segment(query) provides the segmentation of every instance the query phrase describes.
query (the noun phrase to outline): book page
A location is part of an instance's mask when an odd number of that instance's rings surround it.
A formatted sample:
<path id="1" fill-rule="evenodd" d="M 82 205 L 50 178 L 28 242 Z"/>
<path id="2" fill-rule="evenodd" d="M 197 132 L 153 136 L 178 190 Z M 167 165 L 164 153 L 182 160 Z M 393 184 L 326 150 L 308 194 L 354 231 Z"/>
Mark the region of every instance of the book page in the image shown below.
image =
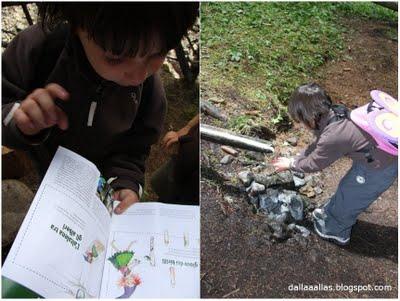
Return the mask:
<path id="1" fill-rule="evenodd" d="M 101 297 L 108 298 L 200 298 L 200 237 L 199 206 L 172 205 L 157 203 L 137 203 L 129 208 L 123 215 L 112 215 L 110 235 L 102 283 Z"/>
<path id="2" fill-rule="evenodd" d="M 2 275 L 27 287 L 44 297 L 57 298 L 70 297 L 98 297 L 105 258 L 105 248 L 108 238 L 111 218 L 106 208 L 95 194 L 100 174 L 95 165 L 78 155 L 60 146 L 43 180 L 19 231 L 2 269 Z"/>

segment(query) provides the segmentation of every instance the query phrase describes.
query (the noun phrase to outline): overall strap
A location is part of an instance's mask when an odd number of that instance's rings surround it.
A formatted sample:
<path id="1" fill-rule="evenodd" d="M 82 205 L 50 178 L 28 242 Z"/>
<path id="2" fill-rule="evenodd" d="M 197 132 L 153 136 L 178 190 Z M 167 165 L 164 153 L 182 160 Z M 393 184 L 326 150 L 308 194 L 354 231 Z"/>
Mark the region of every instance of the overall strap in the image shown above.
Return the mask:
<path id="1" fill-rule="evenodd" d="M 334 116 L 328 120 L 328 124 L 330 124 L 334 122 L 343 120 L 344 119 L 350 119 L 350 113 L 347 107 L 341 104 L 335 104 L 337 105 L 332 105 L 331 109 L 334 113 Z"/>
<path id="2" fill-rule="evenodd" d="M 330 119 L 328 120 L 328 124 L 330 124 L 334 122 L 339 121 L 346 119 L 351 120 L 350 117 L 350 113 L 347 107 L 341 104 L 336 104 L 338 105 L 332 105 L 331 109 L 334 113 L 334 116 Z M 358 153 L 362 153 L 366 159 L 368 163 L 370 163 L 374 161 L 374 159 L 372 155 L 372 151 L 376 148 L 373 144 L 369 146 L 365 147 L 357 151 Z M 372 102 L 370 105 L 372 106 Z"/>

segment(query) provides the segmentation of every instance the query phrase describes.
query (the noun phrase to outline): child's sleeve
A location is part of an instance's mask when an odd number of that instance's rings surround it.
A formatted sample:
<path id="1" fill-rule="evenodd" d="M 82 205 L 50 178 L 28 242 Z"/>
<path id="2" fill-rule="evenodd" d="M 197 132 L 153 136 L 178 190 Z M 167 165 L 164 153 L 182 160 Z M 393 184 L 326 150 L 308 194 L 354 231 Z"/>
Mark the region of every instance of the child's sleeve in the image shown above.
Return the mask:
<path id="1" fill-rule="evenodd" d="M 119 138 L 112 148 L 112 153 L 104 161 L 102 171 L 107 178 L 114 177 L 118 178 L 111 183 L 114 190 L 127 188 L 139 193 L 140 187 L 144 187 L 144 182 L 145 162 L 149 154 L 152 144 L 156 143 L 160 136 L 165 117 L 166 109 L 166 98 L 160 76 L 157 74 L 147 80 L 144 84 L 141 103 L 133 126 L 127 134 Z"/>
<path id="2" fill-rule="evenodd" d="M 304 153 L 299 156 L 295 157 L 291 164 L 291 170 L 302 172 L 316 172 L 321 170 L 327 167 L 340 158 L 344 156 L 348 152 L 347 148 L 348 144 L 344 141 L 341 141 L 340 136 L 334 135 L 331 133 L 325 133 L 320 136 L 320 138 L 311 145 Z"/>
<path id="3" fill-rule="evenodd" d="M 32 92 L 31 84 L 34 79 L 36 66 L 41 52 L 45 36 L 39 25 L 34 25 L 19 33 L 11 42 L 2 54 L 2 144 L 12 148 L 23 149 L 30 145 L 38 144 L 44 139 L 46 135 L 41 134 L 33 136 L 27 136 L 22 134 L 16 126 L 12 117 L 13 113 L 18 106 L 19 102 L 25 99 L 28 94 Z"/>

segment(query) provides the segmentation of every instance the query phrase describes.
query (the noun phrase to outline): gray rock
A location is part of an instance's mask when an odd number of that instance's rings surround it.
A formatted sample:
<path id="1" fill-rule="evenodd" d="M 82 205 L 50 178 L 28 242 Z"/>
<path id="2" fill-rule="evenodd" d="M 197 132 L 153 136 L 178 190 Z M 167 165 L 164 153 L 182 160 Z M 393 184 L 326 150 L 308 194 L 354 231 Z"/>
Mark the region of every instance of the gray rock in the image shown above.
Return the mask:
<path id="1" fill-rule="evenodd" d="M 260 209 L 262 209 L 268 212 L 272 212 L 277 213 L 280 211 L 280 205 L 277 197 L 278 195 L 278 191 L 276 190 L 271 189 L 267 189 L 266 193 L 264 194 L 259 195 L 259 201 Z"/>
<path id="2" fill-rule="evenodd" d="M 293 174 L 293 179 L 295 187 L 301 187 L 305 185 L 306 183 L 305 179 L 303 178 L 297 177 L 297 176 Z"/>
<path id="3" fill-rule="evenodd" d="M 233 160 L 233 156 L 231 155 L 226 155 L 221 159 L 220 163 L 223 164 L 230 164 Z"/>
<path id="4" fill-rule="evenodd" d="M 297 137 L 291 137 L 286 140 L 291 146 L 297 146 L 298 141 Z"/>
<path id="5" fill-rule="evenodd" d="M 291 172 L 289 171 L 285 171 L 275 174 L 256 174 L 255 177 L 255 181 L 264 185 L 267 187 L 274 186 L 286 185 L 294 183 L 293 182 L 293 177 Z"/>
<path id="6" fill-rule="evenodd" d="M 239 180 L 246 186 L 249 186 L 252 182 L 254 179 L 254 174 L 252 172 L 248 171 L 240 171 L 238 175 Z"/>
<path id="7" fill-rule="evenodd" d="M 249 194 L 248 199 L 249 197 L 249 203 L 255 206 L 256 207 L 260 206 L 259 205 L 259 198 L 256 196 L 250 196 Z"/>
<path id="8" fill-rule="evenodd" d="M 306 175 L 308 176 L 304 176 L 306 177 L 304 178 L 306 182 L 308 182 L 312 181 L 312 175 Z"/>
<path id="9" fill-rule="evenodd" d="M 277 214 L 276 214 L 272 212 L 270 212 L 269 214 L 268 212 L 267 219 L 267 223 L 275 222 L 275 219 Z"/>
<path id="10" fill-rule="evenodd" d="M 280 209 L 280 213 L 288 213 L 290 212 L 289 205 L 290 204 L 285 203 L 281 203 Z"/>
<path id="11" fill-rule="evenodd" d="M 323 193 L 323 189 L 322 191 L 321 187 L 317 186 L 315 187 L 314 188 L 314 192 L 318 195 Z"/>
<path id="12" fill-rule="evenodd" d="M 281 191 L 283 192 L 280 192 L 278 196 L 278 200 L 282 203 L 284 203 L 289 204 L 292 196 L 291 194 L 285 193 L 285 191 Z"/>
<path id="13" fill-rule="evenodd" d="M 285 237 L 283 229 L 283 225 L 278 223 L 271 223 L 270 226 L 273 233 L 273 235 L 272 236 L 279 239 L 283 239 Z"/>
<path id="14" fill-rule="evenodd" d="M 265 186 L 254 181 L 253 181 L 250 186 L 246 189 L 249 194 L 249 195 L 254 196 L 259 194 L 264 191 L 265 191 Z"/>
<path id="15" fill-rule="evenodd" d="M 4 246 L 12 243 L 16 235 L 27 212 L 34 197 L 33 192 L 23 183 L 17 180 L 3 180 L 2 183 L 2 245 Z"/>
<path id="16" fill-rule="evenodd" d="M 256 173 L 260 173 L 263 169 L 264 171 L 265 166 L 262 165 L 264 164 L 259 164 L 261 165 L 257 165 L 257 166 L 253 168 L 253 171 Z"/>
<path id="17" fill-rule="evenodd" d="M 303 179 L 305 178 L 305 174 L 301 172 L 292 171 L 292 175 L 297 177 L 298 178 Z"/>
<path id="18" fill-rule="evenodd" d="M 298 232 L 304 237 L 308 237 L 311 233 L 308 229 L 302 226 L 298 225 L 295 226 L 295 227 Z"/>
<path id="19" fill-rule="evenodd" d="M 288 221 L 289 217 L 289 216 L 288 212 L 284 212 L 275 216 L 275 221 L 280 224 L 284 224 Z"/>
<path id="20" fill-rule="evenodd" d="M 265 158 L 263 153 L 252 151 L 247 151 L 246 154 L 247 157 L 253 160 L 258 161 L 262 161 L 260 162 L 264 161 Z"/>
<path id="21" fill-rule="evenodd" d="M 302 199 L 298 196 L 293 196 L 295 197 L 291 197 L 291 200 L 289 204 L 289 210 L 292 217 L 297 221 L 301 221 L 303 218 L 303 210 L 304 208 Z"/>
<path id="22" fill-rule="evenodd" d="M 301 235 L 298 234 L 294 236 L 295 240 L 299 243 L 298 244 L 304 248 L 307 248 L 308 246 L 308 239 L 304 237 Z"/>
<path id="23" fill-rule="evenodd" d="M 314 187 L 318 185 L 318 180 L 317 176 L 313 175 L 309 175 L 305 177 L 305 181 L 308 182 L 306 183 L 312 187 Z"/>

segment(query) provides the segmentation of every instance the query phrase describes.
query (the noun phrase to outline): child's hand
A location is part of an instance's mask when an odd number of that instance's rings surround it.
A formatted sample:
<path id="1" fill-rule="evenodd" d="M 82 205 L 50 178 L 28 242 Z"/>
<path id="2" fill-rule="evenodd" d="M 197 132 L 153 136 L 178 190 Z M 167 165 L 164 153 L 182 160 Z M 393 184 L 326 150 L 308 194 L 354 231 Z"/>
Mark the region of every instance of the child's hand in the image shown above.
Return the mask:
<path id="1" fill-rule="evenodd" d="M 21 132 L 26 135 L 33 135 L 37 134 L 42 130 L 53 126 L 57 124 L 60 129 L 65 130 L 68 128 L 68 120 L 67 116 L 53 101 L 57 98 L 66 101 L 69 97 L 68 93 L 60 85 L 52 83 L 41 89 L 36 89 L 22 101 L 18 109 L 15 111 L 13 116 L 15 123 Z"/>
<path id="2" fill-rule="evenodd" d="M 278 157 L 278 158 L 273 160 L 272 163 L 275 169 L 275 171 L 279 172 L 284 171 L 290 168 L 291 159 L 283 157 Z"/>
<path id="3" fill-rule="evenodd" d="M 178 132 L 173 131 L 169 131 L 164 137 L 162 141 L 162 146 L 166 149 L 167 149 L 172 145 L 178 142 L 179 138 L 179 136 Z"/>
<path id="4" fill-rule="evenodd" d="M 116 191 L 113 196 L 114 200 L 120 201 L 119 205 L 115 208 L 114 212 L 117 214 L 121 214 L 133 204 L 138 202 L 139 200 L 137 193 L 130 189 L 122 189 L 117 191 Z"/>

